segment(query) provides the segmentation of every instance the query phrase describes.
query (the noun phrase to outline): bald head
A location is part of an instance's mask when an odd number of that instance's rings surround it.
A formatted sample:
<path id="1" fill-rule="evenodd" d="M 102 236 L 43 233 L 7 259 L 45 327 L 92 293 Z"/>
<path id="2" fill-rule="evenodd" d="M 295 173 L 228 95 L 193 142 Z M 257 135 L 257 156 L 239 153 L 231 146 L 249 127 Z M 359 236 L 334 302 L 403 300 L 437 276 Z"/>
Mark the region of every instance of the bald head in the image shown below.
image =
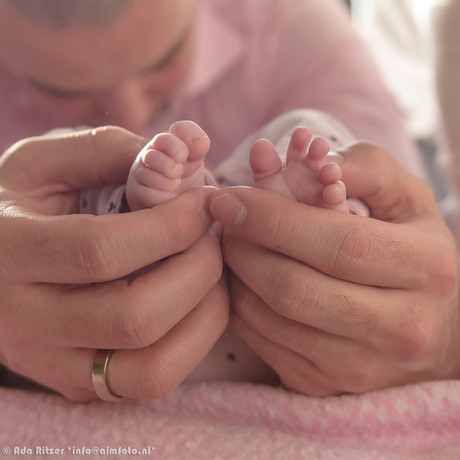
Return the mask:
<path id="1" fill-rule="evenodd" d="M 38 23 L 42 26 L 56 30 L 68 27 L 76 26 L 93 27 L 103 27 L 112 24 L 128 7 L 132 6 L 135 0 L 8 0 L 21 14 L 30 20 Z"/>

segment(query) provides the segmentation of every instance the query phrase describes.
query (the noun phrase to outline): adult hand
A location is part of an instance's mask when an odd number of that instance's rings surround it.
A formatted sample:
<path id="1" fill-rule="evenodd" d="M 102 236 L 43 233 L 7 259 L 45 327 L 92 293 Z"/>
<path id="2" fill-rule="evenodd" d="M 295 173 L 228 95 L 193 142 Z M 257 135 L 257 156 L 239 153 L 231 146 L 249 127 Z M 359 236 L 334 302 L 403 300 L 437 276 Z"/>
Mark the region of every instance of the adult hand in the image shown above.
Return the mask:
<path id="1" fill-rule="evenodd" d="M 432 379 L 460 378 L 460 327 L 459 323 L 457 258 L 455 244 L 439 213 L 431 190 L 424 182 L 406 172 L 382 150 L 372 144 L 360 142 L 343 151 L 344 180 L 350 196 L 362 198 L 372 210 L 372 218 L 360 217 L 304 205 L 266 191 L 239 187 L 218 191 L 211 202 L 211 211 L 216 219 L 224 224 L 223 247 L 224 259 L 233 272 L 231 280 L 232 324 L 237 333 L 278 373 L 285 387 L 309 395 L 322 396 L 347 392 L 358 393 L 390 386 Z"/>
<path id="2" fill-rule="evenodd" d="M 51 138 L 31 138 L 16 144 L 0 159 L 0 314 L 0 361 L 13 371 L 55 390 L 74 400 L 90 400 L 96 397 L 92 386 L 91 371 L 95 349 L 117 349 L 110 362 L 108 377 L 112 391 L 121 396 L 133 398 L 161 397 L 174 390 L 210 350 L 228 323 L 228 303 L 226 291 L 217 284 L 221 274 L 222 264 L 219 241 L 207 230 L 213 221 L 206 211 L 212 190 L 206 188 L 191 190 L 165 204 L 133 213 L 99 216 L 71 214 L 76 211 L 80 189 L 125 181 L 134 158 L 146 140 L 119 128 L 107 127 Z M 129 281 L 121 278 L 170 255 L 154 269 L 145 270 Z"/>

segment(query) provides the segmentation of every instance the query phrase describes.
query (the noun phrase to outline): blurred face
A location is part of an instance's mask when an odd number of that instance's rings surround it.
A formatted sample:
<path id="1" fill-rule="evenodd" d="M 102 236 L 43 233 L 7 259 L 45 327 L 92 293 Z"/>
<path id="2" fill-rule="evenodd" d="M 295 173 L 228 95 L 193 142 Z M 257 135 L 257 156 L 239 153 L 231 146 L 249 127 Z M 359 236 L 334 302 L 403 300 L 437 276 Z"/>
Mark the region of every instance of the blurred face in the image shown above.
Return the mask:
<path id="1" fill-rule="evenodd" d="M 21 90 L 32 104 L 53 115 L 61 117 L 67 123 L 92 125 L 117 124 L 140 134 L 167 101 L 170 95 L 182 84 L 190 66 L 193 47 L 193 33 L 195 2 L 191 0 L 138 0 L 109 25 L 99 28 L 78 26 L 55 31 L 25 17 L 7 2 L 0 1 L 0 60 L 2 64 L 18 83 Z"/>

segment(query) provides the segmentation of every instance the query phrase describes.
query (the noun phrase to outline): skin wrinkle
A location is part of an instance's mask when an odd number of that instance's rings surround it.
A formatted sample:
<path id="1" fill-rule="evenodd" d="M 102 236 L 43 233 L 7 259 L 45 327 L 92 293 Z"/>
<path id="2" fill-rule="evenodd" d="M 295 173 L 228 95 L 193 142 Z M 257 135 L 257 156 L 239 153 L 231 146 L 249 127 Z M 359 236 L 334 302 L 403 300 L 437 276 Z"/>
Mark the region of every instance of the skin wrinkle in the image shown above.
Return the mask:
<path id="1" fill-rule="evenodd" d="M 272 307 L 282 312 L 282 314 L 288 318 L 295 319 L 302 316 L 307 304 L 309 309 L 314 311 L 320 307 L 321 303 L 321 288 L 314 285 L 310 280 L 298 275 L 298 262 L 293 264 L 289 263 L 277 274 L 277 278 L 273 280 L 273 288 L 274 297 L 271 303 Z"/>
<path id="2" fill-rule="evenodd" d="M 9 0 L 9 3 L 13 5 L 19 12 L 30 20 L 35 22 L 39 22 L 41 25 L 54 30 L 61 30 L 68 27 L 82 26 L 87 27 L 108 27 L 115 21 L 128 6 L 132 6 L 131 0 L 68 0 L 64 1 L 60 0 Z"/>

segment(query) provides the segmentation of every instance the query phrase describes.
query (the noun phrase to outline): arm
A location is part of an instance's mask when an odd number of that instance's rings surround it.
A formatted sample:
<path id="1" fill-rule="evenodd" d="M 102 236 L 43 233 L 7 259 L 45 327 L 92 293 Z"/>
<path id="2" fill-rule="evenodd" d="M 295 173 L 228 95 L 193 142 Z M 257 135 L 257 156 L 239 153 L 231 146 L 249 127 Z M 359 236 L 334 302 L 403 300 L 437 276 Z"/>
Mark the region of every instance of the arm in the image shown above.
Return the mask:
<path id="1" fill-rule="evenodd" d="M 245 341 L 274 368 L 287 388 L 311 395 L 325 395 L 346 392 L 360 393 L 385 387 L 433 379 L 460 378 L 460 349 L 457 258 L 454 242 L 439 214 L 431 191 L 425 183 L 404 171 L 379 148 L 371 144 L 362 143 L 350 147 L 344 154 L 343 172 L 350 196 L 362 198 L 369 205 L 374 218 L 363 218 L 306 206 L 262 190 L 235 188 L 217 192 L 211 204 L 213 215 L 225 225 L 223 251 L 225 260 L 233 272 L 231 283 L 231 299 L 235 312 L 232 318 L 233 326 Z"/>
<path id="2" fill-rule="evenodd" d="M 226 327 L 228 308 L 225 290 L 217 285 L 222 266 L 219 244 L 213 235 L 206 231 L 212 221 L 206 211 L 210 189 L 192 190 L 164 205 L 128 214 L 99 216 L 68 214 L 75 212 L 80 189 L 125 181 L 134 157 L 145 140 L 119 128 L 105 128 L 53 138 L 33 138 L 14 145 L 0 160 L 1 207 L 0 282 L 1 307 L 0 361 L 13 371 L 55 390 L 74 400 L 95 399 L 91 381 L 91 367 L 96 348 L 117 349 L 111 362 L 109 378 L 113 392 L 126 397 L 161 397 L 173 390 L 203 358 Z M 129 281 L 121 278 L 170 255 L 154 270 L 145 269 Z"/>

